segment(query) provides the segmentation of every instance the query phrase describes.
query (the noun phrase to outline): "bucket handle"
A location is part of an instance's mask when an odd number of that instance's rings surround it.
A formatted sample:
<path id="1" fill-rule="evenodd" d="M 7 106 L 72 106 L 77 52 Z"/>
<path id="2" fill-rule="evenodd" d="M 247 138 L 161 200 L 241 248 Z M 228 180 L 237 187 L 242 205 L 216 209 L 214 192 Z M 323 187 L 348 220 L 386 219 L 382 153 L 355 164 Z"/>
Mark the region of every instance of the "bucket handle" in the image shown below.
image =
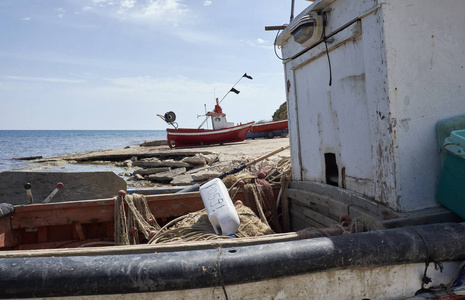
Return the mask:
<path id="1" fill-rule="evenodd" d="M 443 150 L 448 153 L 455 156 L 461 157 L 465 157 L 465 154 L 457 154 L 447 149 L 446 146 L 453 145 L 460 146 L 460 144 L 456 143 L 448 143 L 443 145 Z"/>

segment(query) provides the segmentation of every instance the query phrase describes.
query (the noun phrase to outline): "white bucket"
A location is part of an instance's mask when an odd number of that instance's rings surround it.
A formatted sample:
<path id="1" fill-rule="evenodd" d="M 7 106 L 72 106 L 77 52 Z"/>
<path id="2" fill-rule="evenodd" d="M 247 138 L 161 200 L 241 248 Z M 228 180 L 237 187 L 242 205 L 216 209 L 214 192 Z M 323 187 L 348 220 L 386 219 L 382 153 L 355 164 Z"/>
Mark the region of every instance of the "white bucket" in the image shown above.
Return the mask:
<path id="1" fill-rule="evenodd" d="M 216 234 L 219 234 L 218 228 L 220 228 L 223 236 L 233 236 L 239 227 L 240 223 L 239 217 L 230 197 L 226 187 L 220 179 L 216 178 L 210 181 L 200 187 L 200 194 L 207 212 L 210 221 Z"/>

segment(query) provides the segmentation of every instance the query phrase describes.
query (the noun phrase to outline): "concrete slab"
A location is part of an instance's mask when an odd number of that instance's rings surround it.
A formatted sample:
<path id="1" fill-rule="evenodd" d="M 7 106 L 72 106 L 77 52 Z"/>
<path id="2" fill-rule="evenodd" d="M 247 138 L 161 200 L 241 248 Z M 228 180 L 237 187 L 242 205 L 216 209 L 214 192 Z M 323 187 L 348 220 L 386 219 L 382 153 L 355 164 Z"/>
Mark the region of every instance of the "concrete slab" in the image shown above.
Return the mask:
<path id="1" fill-rule="evenodd" d="M 64 183 L 64 188 L 57 193 L 50 202 L 60 202 L 82 200 L 108 198 L 116 196 L 119 190 L 126 190 L 127 186 L 125 180 L 112 172 L 35 172 L 13 171 L 0 172 L 0 203 L 10 203 L 16 205 L 28 204 L 26 193 L 25 184 L 30 182 L 34 203 L 40 203 L 53 192 L 59 182 Z"/>

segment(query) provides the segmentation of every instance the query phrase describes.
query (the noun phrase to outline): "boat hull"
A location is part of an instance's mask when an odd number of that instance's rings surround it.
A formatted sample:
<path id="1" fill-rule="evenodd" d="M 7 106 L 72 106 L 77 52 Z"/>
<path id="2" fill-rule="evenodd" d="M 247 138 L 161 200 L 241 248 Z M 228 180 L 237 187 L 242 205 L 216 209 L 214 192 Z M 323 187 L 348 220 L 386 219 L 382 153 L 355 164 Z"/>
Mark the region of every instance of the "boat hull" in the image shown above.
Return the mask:
<path id="1" fill-rule="evenodd" d="M 0 298 L 21 298 L 50 297 L 94 299 L 182 299 L 186 298 L 213 299 L 275 298 L 302 299 L 352 299 L 356 298 L 387 299 L 412 297 L 422 288 L 422 279 L 425 273 L 432 281 L 428 286 L 449 285 L 465 257 L 465 224 L 449 223 L 425 225 L 309 239 L 302 239 L 297 232 L 225 240 L 103 247 L 87 247 L 112 242 L 114 219 L 114 199 L 98 199 L 94 200 L 17 206 L 0 218 L 0 242 L 5 250 L 0 252 Z M 148 206 L 161 225 L 174 217 L 204 208 L 199 192 L 190 193 L 146 196 Z M 425 262 L 443 262 L 444 270 L 436 269 L 432 263 L 426 272 Z M 239 192 L 234 199 L 245 201 L 245 194 Z M 274 197 L 279 193 L 279 186 L 273 186 Z"/>
<path id="2" fill-rule="evenodd" d="M 173 297 L 183 295 L 205 295 L 204 299 L 232 298 L 240 299 L 255 295 L 262 299 L 267 294 L 276 298 L 285 294 L 290 299 L 351 299 L 355 298 L 386 299 L 413 297 L 422 290 L 422 277 L 424 273 L 432 280 L 431 285 L 448 284 L 452 281 L 461 261 L 465 259 L 465 229 L 463 225 L 447 223 L 320 238 L 242 246 L 215 244 L 209 249 L 182 249 L 167 251 L 148 247 L 143 254 L 140 247 L 135 251 L 117 255 L 86 255 L 78 254 L 23 256 L 0 258 L 0 297 L 60 297 L 119 294 L 119 297 L 161 297 L 170 293 Z M 444 262 L 442 270 L 436 269 L 433 264 L 425 271 L 427 261 Z"/>
<path id="3" fill-rule="evenodd" d="M 265 123 L 261 124 L 255 124 L 250 128 L 249 132 L 245 138 L 251 139 L 264 137 L 268 138 L 272 138 L 276 136 L 286 136 L 288 132 L 288 120 L 281 120 L 283 121 L 278 121 Z"/>
<path id="4" fill-rule="evenodd" d="M 242 124 L 237 126 L 214 130 L 204 129 L 191 129 L 183 128 L 173 129 L 167 128 L 167 137 L 169 148 L 180 147 L 186 147 L 208 145 L 238 142 L 244 141 L 249 130 L 254 123 L 255 122 L 248 122 L 250 123 Z"/>
<path id="5" fill-rule="evenodd" d="M 255 124 L 251 127 L 250 132 L 253 133 L 258 133 L 263 132 L 280 130 L 284 130 L 288 129 L 288 120 L 281 120 L 283 121 L 278 121 L 265 123 L 261 124 Z"/>

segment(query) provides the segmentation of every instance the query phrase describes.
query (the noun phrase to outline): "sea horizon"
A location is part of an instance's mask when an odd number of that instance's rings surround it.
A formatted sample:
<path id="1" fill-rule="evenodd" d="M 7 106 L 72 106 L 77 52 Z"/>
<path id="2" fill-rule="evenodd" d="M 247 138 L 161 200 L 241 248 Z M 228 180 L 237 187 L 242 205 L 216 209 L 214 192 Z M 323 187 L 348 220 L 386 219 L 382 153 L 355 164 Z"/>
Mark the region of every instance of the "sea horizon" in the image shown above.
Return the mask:
<path id="1" fill-rule="evenodd" d="M 34 164 L 29 161 L 15 160 L 15 158 L 33 157 L 40 156 L 45 158 L 85 153 L 96 151 L 116 149 L 121 149 L 127 147 L 135 147 L 147 141 L 166 139 L 166 130 L 133 130 L 127 129 L 123 130 L 115 129 L 106 130 L 98 129 L 62 129 L 58 130 L 52 129 L 2 129 L 0 132 L 0 172 L 12 170 L 27 170 L 33 168 Z"/>

